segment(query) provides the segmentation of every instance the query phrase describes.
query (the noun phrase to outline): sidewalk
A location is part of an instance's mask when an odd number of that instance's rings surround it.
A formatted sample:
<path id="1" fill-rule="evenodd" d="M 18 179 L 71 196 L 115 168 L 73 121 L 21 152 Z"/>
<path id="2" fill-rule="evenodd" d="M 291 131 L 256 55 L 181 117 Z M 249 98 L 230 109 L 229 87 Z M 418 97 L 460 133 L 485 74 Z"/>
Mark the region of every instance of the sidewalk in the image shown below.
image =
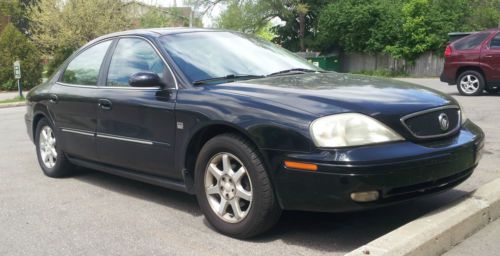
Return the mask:
<path id="1" fill-rule="evenodd" d="M 20 94 L 16 91 L 11 91 L 7 92 L 0 92 L 0 101 L 5 100 L 12 99 L 18 96 Z M 25 96 L 28 91 L 23 91 L 23 95 Z"/>
<path id="2" fill-rule="evenodd" d="M 461 243 L 456 246 L 442 256 L 454 256 L 473 255 L 490 256 L 494 256 L 499 255 L 500 249 L 500 219 L 490 224 Z"/>

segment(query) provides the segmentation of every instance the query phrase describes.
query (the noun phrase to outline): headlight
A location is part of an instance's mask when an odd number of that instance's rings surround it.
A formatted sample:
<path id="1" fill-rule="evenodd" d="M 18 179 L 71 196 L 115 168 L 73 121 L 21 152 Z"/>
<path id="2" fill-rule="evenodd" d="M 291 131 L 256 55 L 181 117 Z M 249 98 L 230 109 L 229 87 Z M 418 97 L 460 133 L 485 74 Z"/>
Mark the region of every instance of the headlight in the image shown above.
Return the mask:
<path id="1" fill-rule="evenodd" d="M 404 140 L 401 136 L 388 127 L 376 120 L 366 115 L 355 113 L 343 113 L 319 118 L 312 122 L 310 128 L 310 132 L 314 142 L 317 147 L 341 147 L 362 145 L 386 142 Z"/>
<path id="2" fill-rule="evenodd" d="M 465 109 L 462 107 L 463 106 L 459 104 L 460 111 L 461 117 L 461 123 L 464 124 L 468 119 L 468 117 L 467 117 Z"/>

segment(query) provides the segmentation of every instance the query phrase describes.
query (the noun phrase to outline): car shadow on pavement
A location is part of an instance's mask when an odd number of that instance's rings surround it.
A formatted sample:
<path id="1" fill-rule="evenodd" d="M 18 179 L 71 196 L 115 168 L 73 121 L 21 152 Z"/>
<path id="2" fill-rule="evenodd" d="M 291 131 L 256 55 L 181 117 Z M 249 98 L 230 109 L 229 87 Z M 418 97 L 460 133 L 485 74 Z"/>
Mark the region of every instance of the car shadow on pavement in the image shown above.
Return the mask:
<path id="1" fill-rule="evenodd" d="M 455 189 L 436 195 L 429 196 L 390 206 L 381 208 L 349 213 L 323 213 L 301 212 L 284 212 L 280 221 L 277 226 L 264 236 L 254 241 L 258 242 L 266 242 L 279 239 L 291 244 L 313 247 L 318 250 L 329 252 L 348 252 L 357 248 L 423 215 L 466 196 L 468 192 L 456 189 Z"/>
<path id="2" fill-rule="evenodd" d="M 94 170 L 78 167 L 77 174 L 71 177 L 73 178 L 86 183 L 101 187 L 114 192 L 137 198 L 186 212 L 194 216 L 200 216 L 202 214 L 197 204 L 196 197 L 185 193 L 145 183 Z"/>
<path id="3" fill-rule="evenodd" d="M 447 94 L 452 96 L 469 97 L 499 97 L 500 95 L 500 93 L 492 94 L 486 93 L 486 92 L 482 94 L 479 96 L 466 96 L 462 95 L 458 92 L 450 92 L 452 93 L 447 93 Z"/>
<path id="4" fill-rule="evenodd" d="M 381 208 L 357 212 L 345 213 L 323 213 L 288 211 L 283 212 L 280 220 L 274 228 L 259 237 L 240 242 L 259 244 L 268 243 L 279 240 L 286 244 L 300 246 L 320 252 L 334 252 L 339 253 L 348 252 L 381 236 L 427 213 L 466 196 L 469 192 L 454 189 L 440 194 L 413 200 L 399 204 Z M 79 174 L 73 177 L 77 180 L 129 196 L 156 203 L 170 208 L 174 208 L 188 213 L 194 216 L 202 215 L 194 196 L 144 183 L 96 171 L 80 168 Z M 213 230 L 205 219 L 203 223 Z"/>

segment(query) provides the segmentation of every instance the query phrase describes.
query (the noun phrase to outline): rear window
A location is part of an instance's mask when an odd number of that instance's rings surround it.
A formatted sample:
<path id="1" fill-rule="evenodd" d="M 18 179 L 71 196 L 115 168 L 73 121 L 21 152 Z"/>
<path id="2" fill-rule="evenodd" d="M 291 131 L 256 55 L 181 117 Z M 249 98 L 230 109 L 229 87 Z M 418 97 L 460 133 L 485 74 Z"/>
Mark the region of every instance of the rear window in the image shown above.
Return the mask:
<path id="1" fill-rule="evenodd" d="M 456 50 L 468 50 L 473 49 L 480 45 L 489 35 L 489 33 L 478 33 L 466 37 L 454 43 L 453 45 Z"/>

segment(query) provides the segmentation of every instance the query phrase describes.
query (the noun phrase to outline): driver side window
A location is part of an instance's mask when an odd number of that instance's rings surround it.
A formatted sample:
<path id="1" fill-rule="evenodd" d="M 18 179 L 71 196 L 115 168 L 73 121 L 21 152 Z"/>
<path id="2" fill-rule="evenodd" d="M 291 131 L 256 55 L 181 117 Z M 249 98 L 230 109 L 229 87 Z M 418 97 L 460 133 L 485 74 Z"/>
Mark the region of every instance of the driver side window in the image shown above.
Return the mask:
<path id="1" fill-rule="evenodd" d="M 496 34 L 495 37 L 492 38 L 490 44 L 490 48 L 493 49 L 500 49 L 500 33 L 498 34 Z"/>
<path id="2" fill-rule="evenodd" d="M 172 84 L 168 78 L 171 76 L 162 59 L 158 55 L 152 46 L 144 40 L 137 38 L 124 38 L 119 40 L 110 63 L 106 86 L 128 87 L 129 85 L 128 81 L 131 75 L 140 72 L 152 72 L 157 74 L 162 80 L 167 82 L 168 86 Z"/>

